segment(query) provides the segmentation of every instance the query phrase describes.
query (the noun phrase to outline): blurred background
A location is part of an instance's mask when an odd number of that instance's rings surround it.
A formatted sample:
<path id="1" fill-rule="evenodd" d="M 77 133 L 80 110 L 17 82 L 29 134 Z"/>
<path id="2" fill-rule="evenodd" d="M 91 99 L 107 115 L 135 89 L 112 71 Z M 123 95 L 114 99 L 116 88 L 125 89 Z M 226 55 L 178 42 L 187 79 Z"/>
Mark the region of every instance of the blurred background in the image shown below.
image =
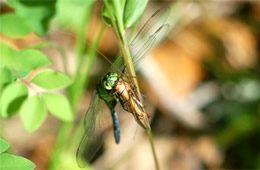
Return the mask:
<path id="1" fill-rule="evenodd" d="M 146 56 L 137 67 L 139 84 L 144 97 L 146 109 L 151 118 L 151 127 L 161 169 L 260 169 L 260 55 L 260 5 L 259 1 L 233 0 L 220 1 L 210 0 L 162 1 L 149 1 L 142 18 L 136 29 L 140 28 L 149 17 L 158 9 L 166 6 L 171 8 L 171 12 L 166 22 L 171 25 L 171 29 L 163 41 Z M 103 20 L 101 15 L 102 1 L 97 1 L 92 5 L 88 26 L 85 30 L 87 42 L 76 40 L 82 10 L 87 10 L 70 0 L 56 3 L 56 12 L 51 22 L 51 26 L 47 35 L 43 37 L 32 34 L 16 39 L 1 35 L 1 39 L 10 43 L 20 49 L 45 40 L 58 44 L 59 48 L 66 56 L 65 62 L 56 48 L 46 48 L 42 50 L 53 62 L 51 68 L 74 75 L 76 68 L 75 62 L 77 42 L 81 41 L 87 48 L 93 40 L 96 31 Z M 57 140 L 70 145 L 78 145 L 81 137 L 73 139 L 67 137 L 65 141 L 60 138 L 62 122 L 50 114 L 40 128 L 32 133 L 26 133 L 18 115 L 1 121 L 1 132 L 12 147 L 12 151 L 31 160 L 37 165 L 37 169 L 78 169 L 75 160 L 75 152 L 60 151 Z M 104 144 L 92 163 L 90 167 L 98 169 L 110 168 L 115 169 L 154 169 L 152 154 L 147 136 L 134 120 L 132 115 L 126 112 L 118 105 L 117 109 L 120 117 L 122 132 L 120 145 L 115 145 L 111 129 L 107 134 Z M 111 66 L 102 56 L 98 56 L 95 61 L 88 80 L 88 86 L 85 90 L 76 110 L 74 122 L 68 136 L 72 135 L 73 129 L 78 126 L 88 107 L 96 84 Z M 119 48 L 113 30 L 107 26 L 97 48 L 112 61 L 119 54 Z M 1 15 L 14 10 L 4 2 L 6 1 L 1 1 Z M 53 160 L 54 153 L 59 153 L 59 159 Z"/>

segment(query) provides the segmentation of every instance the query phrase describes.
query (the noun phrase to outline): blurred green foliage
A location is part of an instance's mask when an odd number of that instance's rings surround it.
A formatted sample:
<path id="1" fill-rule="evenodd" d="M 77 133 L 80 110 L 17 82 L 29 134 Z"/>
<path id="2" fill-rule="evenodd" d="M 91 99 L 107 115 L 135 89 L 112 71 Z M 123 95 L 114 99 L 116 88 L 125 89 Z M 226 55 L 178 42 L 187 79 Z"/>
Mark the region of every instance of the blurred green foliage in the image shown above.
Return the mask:
<path id="1" fill-rule="evenodd" d="M 23 22 L 27 24 L 32 30 L 34 32 L 40 35 L 44 35 L 48 30 L 50 21 L 54 15 L 56 10 L 55 6 L 57 1 L 55 0 L 41 1 L 43 0 L 18 0 L 20 1 L 12 0 L 8 0 L 7 3 L 15 9 L 15 13 L 23 19 Z"/>
<path id="2" fill-rule="evenodd" d="M 1 138 L 0 139 L 0 160 L 1 164 L 0 165 L 0 169 L 5 170 L 14 170 L 19 169 L 28 170 L 32 170 L 36 167 L 35 164 L 30 161 L 29 160 L 19 156 L 11 155 L 13 154 L 3 153 L 9 148 L 9 144 L 6 141 Z"/>

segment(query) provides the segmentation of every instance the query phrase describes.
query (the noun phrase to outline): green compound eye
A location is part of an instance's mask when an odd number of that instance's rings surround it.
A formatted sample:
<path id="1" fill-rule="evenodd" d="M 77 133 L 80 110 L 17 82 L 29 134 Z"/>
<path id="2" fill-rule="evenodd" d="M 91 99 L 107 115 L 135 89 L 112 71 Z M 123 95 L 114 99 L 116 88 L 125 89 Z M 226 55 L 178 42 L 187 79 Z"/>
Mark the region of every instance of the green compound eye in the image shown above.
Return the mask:
<path id="1" fill-rule="evenodd" d="M 111 90 L 112 88 L 107 81 L 103 81 L 105 82 L 103 84 L 105 89 L 107 90 Z"/>

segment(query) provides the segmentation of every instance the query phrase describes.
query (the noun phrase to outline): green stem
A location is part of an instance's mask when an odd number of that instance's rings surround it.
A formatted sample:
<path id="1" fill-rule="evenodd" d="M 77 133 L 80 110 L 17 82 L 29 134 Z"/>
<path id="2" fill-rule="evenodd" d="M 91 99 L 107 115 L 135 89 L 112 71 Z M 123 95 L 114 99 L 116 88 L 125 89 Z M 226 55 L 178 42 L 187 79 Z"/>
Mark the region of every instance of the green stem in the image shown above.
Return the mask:
<path id="1" fill-rule="evenodd" d="M 155 149 L 152 137 L 152 133 L 150 129 L 146 129 L 146 132 L 148 136 L 150 144 L 152 148 L 152 152 L 155 164 L 156 170 L 159 170 L 159 168 L 160 170 L 159 165 L 156 152 Z"/>
<path id="2" fill-rule="evenodd" d="M 55 148 L 52 159 L 51 169 L 55 169 L 59 166 L 55 165 L 55 161 L 61 162 L 59 161 L 61 161 L 59 157 L 62 152 L 66 150 L 73 151 L 73 154 L 76 149 L 78 144 L 79 138 L 81 137 L 84 130 L 81 126 L 77 126 L 76 128 L 76 132 L 74 133 L 75 132 L 72 133 L 73 137 L 70 139 L 70 143 L 65 142 L 63 141 L 69 139 L 70 135 L 69 131 L 71 130 L 73 125 L 70 123 L 62 123 L 61 127 L 59 131 Z M 82 65 L 82 69 L 81 79 L 78 84 L 78 90 L 82 93 L 87 86 L 88 86 L 89 78 L 90 71 L 92 70 L 94 62 L 96 58 L 96 49 L 101 39 L 104 32 L 104 28 L 105 28 L 103 23 L 101 23 L 96 34 L 94 39 L 94 43 L 91 43 L 90 47 L 87 53 L 88 58 Z M 76 112 L 76 105 L 74 109 Z"/>
<path id="3" fill-rule="evenodd" d="M 73 110 L 76 110 L 76 107 L 79 99 L 81 98 L 82 94 L 82 88 L 82 83 L 81 78 L 85 76 L 83 75 L 82 74 L 82 65 L 86 62 L 84 56 L 86 49 L 86 42 L 85 44 L 86 38 L 86 28 L 87 28 L 91 12 L 90 8 L 87 4 L 85 12 L 86 10 L 86 12 L 82 20 L 81 25 L 79 28 L 77 35 L 76 47 L 77 61 L 76 74 L 75 79 L 73 84 L 69 89 L 69 98 L 72 105 Z"/>
<path id="4" fill-rule="evenodd" d="M 49 164 L 49 168 L 47 169 L 59 169 L 59 164 L 61 164 L 61 154 L 65 147 L 65 143 L 64 140 L 68 139 L 68 130 L 71 126 L 71 123 L 62 122 L 62 123 L 59 129 L 57 139 L 56 137 L 56 142 L 53 148 L 54 148 L 52 153 L 51 155 L 51 159 Z"/>
<path id="5" fill-rule="evenodd" d="M 85 36 L 85 32 L 89 19 L 91 12 L 90 8 L 87 4 L 85 12 L 86 11 L 85 15 L 82 19 L 81 25 L 78 32 L 77 37 L 78 38 L 76 44 L 77 44 L 76 48 L 77 56 L 78 56 L 77 61 L 77 66 L 76 77 L 73 85 L 68 89 L 68 93 L 71 105 L 74 112 L 78 111 L 77 110 L 77 105 L 79 102 L 82 93 L 85 88 L 80 78 L 84 76 L 84 77 L 89 75 L 82 75 L 81 73 L 82 67 L 81 67 L 84 62 L 85 62 L 83 57 L 85 52 L 85 48 L 86 44 L 82 39 L 87 36 Z M 71 137 L 69 132 L 73 129 L 73 123 L 62 122 L 61 126 L 60 127 L 52 155 L 51 156 L 50 165 L 50 169 L 59 169 L 59 168 L 62 163 L 62 153 L 64 153 L 64 151 L 69 151 L 65 149 L 67 149 L 67 145 L 75 145 L 74 143 L 68 142 L 63 142 L 73 139 L 73 137 Z M 85 74 L 89 73 L 85 70 Z M 88 67 L 86 69 L 90 70 L 88 68 Z"/>
<path id="6" fill-rule="evenodd" d="M 86 55 L 88 57 L 77 67 L 81 67 L 80 68 L 77 72 L 75 79 L 75 81 L 73 85 L 72 90 L 71 100 L 73 108 L 75 109 L 77 104 L 81 98 L 82 94 L 83 94 L 84 90 L 88 84 L 89 80 L 89 76 L 92 69 L 92 67 L 94 63 L 96 55 L 96 46 L 99 44 L 100 40 L 105 28 L 103 23 L 101 23 L 98 29 L 97 33 L 94 38 L 94 43 L 91 43 Z M 85 43 L 86 42 L 81 39 L 81 41 Z"/>
<path id="7" fill-rule="evenodd" d="M 109 6 L 107 0 L 104 1 L 105 6 L 107 9 L 109 15 L 111 19 L 112 25 L 114 29 L 116 35 L 119 42 L 119 44 L 121 51 L 123 55 L 124 62 L 126 66 L 127 70 L 131 80 L 134 82 L 139 92 L 141 92 L 140 91 L 137 80 L 133 77 L 136 77 L 136 75 L 132 59 L 129 46 L 128 47 L 128 42 L 125 36 L 124 30 L 120 29 L 115 22 L 115 18 L 113 16 Z"/>

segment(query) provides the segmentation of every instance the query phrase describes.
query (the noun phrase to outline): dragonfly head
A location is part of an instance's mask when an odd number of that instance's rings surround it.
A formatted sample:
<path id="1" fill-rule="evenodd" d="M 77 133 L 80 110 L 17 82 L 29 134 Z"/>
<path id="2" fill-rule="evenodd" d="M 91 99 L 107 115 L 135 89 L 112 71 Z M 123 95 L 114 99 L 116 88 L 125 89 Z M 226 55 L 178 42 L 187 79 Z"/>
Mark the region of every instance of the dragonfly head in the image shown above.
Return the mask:
<path id="1" fill-rule="evenodd" d="M 115 86 L 116 82 L 119 78 L 117 73 L 110 72 L 108 73 L 107 73 L 103 80 L 103 87 L 107 90 L 113 90 L 111 89 Z"/>

